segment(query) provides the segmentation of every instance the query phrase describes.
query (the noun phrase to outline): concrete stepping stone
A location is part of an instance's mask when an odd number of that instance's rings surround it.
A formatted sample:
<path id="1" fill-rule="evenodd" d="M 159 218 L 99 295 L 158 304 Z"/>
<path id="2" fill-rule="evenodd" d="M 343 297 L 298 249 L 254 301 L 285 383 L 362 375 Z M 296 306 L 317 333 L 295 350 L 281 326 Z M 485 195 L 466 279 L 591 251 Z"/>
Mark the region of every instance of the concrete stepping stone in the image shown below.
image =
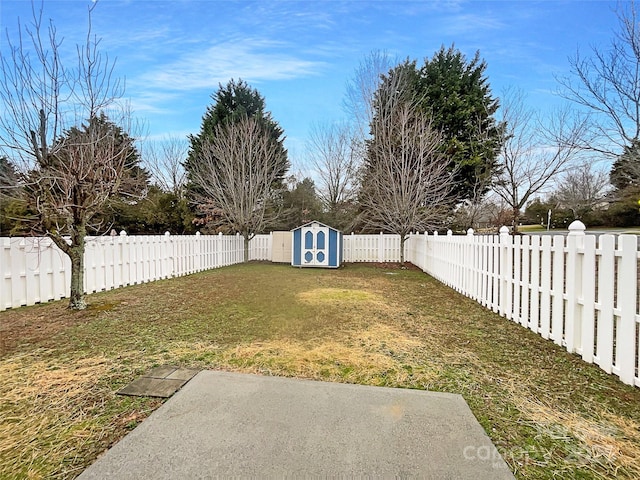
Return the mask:
<path id="1" fill-rule="evenodd" d="M 117 392 L 117 394 L 131 396 L 145 396 L 162 398 L 166 398 L 170 397 L 197 374 L 200 370 L 182 368 L 171 366 L 160 366 L 153 369 L 141 377 L 135 380 Z"/>

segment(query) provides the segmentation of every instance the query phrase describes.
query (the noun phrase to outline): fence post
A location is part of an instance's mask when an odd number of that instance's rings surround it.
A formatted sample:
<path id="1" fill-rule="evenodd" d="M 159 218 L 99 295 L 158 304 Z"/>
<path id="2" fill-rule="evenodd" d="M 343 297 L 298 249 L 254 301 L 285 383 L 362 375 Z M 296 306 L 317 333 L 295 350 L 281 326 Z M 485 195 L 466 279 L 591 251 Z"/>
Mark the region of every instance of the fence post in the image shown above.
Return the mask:
<path id="1" fill-rule="evenodd" d="M 131 284 L 130 260 L 131 256 L 130 246 L 128 242 L 127 235 L 125 231 L 121 230 L 119 234 L 119 239 L 118 239 L 120 258 L 121 263 L 120 266 L 120 270 L 121 286 L 126 286 Z"/>
<path id="2" fill-rule="evenodd" d="M 638 337 L 636 330 L 637 264 L 637 236 L 625 234 L 619 236 L 618 243 L 619 257 L 617 287 L 617 301 L 620 313 L 620 321 L 619 326 L 616 330 L 615 349 L 616 349 L 615 362 L 619 370 L 619 376 L 622 382 L 629 385 L 634 385 L 636 376 L 635 369 L 637 365 L 636 358 L 636 344 Z"/>
<path id="3" fill-rule="evenodd" d="M 596 273 L 600 274 L 596 269 L 596 237 L 593 235 L 584 236 L 584 245 L 582 257 L 582 334 L 581 338 L 582 354 L 582 359 L 590 363 L 593 363 L 595 339 L 595 297 Z"/>
<path id="4" fill-rule="evenodd" d="M 464 277 L 464 293 L 471 298 L 475 298 L 475 292 L 473 287 L 475 271 L 475 267 L 474 263 L 475 261 L 472 249 L 473 249 L 473 238 L 474 232 L 473 228 L 469 228 L 466 233 L 466 237 L 464 243 L 462 268 Z"/>
<path id="5" fill-rule="evenodd" d="M 502 226 L 499 231 L 500 237 L 500 248 L 501 252 L 500 256 L 499 271 L 499 313 L 504 316 L 508 314 L 509 319 L 511 315 L 507 311 L 510 306 L 511 301 L 509 289 L 509 280 L 507 276 L 510 275 L 510 246 L 511 242 L 508 227 Z"/>
<path id="6" fill-rule="evenodd" d="M 564 253 L 565 237 L 561 235 L 554 235 L 551 252 L 552 262 L 551 266 L 552 276 L 552 281 L 551 328 L 551 334 L 550 338 L 558 345 L 563 345 L 564 339 L 563 333 L 564 327 L 564 300 L 563 296 L 565 287 L 564 282 L 565 264 Z"/>
<path id="7" fill-rule="evenodd" d="M 194 251 L 194 259 L 193 272 L 197 272 L 201 271 L 201 258 L 202 254 L 201 243 L 201 231 L 197 231 L 195 237 L 196 243 Z"/>
<path id="8" fill-rule="evenodd" d="M 10 264 L 10 238 L 6 238 L 0 237 L 0 311 L 4 311 L 10 304 L 10 285 L 11 271 L 9 270 Z"/>
<path id="9" fill-rule="evenodd" d="M 427 272 L 428 270 L 428 255 L 429 241 L 428 232 L 426 231 L 424 232 L 423 245 L 424 250 L 423 255 L 423 261 L 422 268 L 423 272 Z"/>
<path id="10" fill-rule="evenodd" d="M 440 245 L 438 241 L 438 234 L 437 230 L 433 232 L 432 246 L 433 244 L 430 266 L 430 271 L 429 273 L 437 278 L 441 281 L 446 282 L 440 270 L 440 266 L 441 264 L 439 260 L 440 249 Z"/>
<path id="11" fill-rule="evenodd" d="M 520 312 L 519 316 L 521 325 L 528 328 L 530 316 L 530 304 L 529 300 L 530 296 L 530 264 L 531 254 L 530 241 L 531 237 L 522 235 L 520 243 L 520 275 L 519 277 L 520 283 L 517 288 L 518 295 L 520 296 Z"/>
<path id="12" fill-rule="evenodd" d="M 172 239 L 169 231 L 166 231 L 164 235 L 162 247 L 162 270 L 161 274 L 162 278 L 169 278 L 173 276 L 172 267 L 171 269 L 170 263 L 172 260 L 171 250 L 172 252 L 171 245 Z"/>
<path id="13" fill-rule="evenodd" d="M 582 330 L 582 306 L 580 302 L 582 298 L 582 261 L 583 257 L 578 250 L 584 248 L 585 226 L 580 220 L 576 220 L 569 225 L 569 233 L 567 238 L 566 293 L 565 338 L 567 352 L 573 353 L 581 348 Z"/>

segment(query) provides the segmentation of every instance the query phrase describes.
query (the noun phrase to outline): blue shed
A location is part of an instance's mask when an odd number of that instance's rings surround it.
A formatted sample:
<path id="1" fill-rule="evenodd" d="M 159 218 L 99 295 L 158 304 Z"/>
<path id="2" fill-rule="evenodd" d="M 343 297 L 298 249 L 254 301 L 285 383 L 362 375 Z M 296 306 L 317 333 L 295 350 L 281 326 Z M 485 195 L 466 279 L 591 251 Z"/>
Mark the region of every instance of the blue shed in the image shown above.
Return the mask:
<path id="1" fill-rule="evenodd" d="M 292 266 L 303 267 L 317 267 L 338 268 L 342 262 L 342 233 L 338 230 L 316 221 L 312 221 L 293 230 L 292 241 L 292 249 L 293 253 L 292 262 Z"/>

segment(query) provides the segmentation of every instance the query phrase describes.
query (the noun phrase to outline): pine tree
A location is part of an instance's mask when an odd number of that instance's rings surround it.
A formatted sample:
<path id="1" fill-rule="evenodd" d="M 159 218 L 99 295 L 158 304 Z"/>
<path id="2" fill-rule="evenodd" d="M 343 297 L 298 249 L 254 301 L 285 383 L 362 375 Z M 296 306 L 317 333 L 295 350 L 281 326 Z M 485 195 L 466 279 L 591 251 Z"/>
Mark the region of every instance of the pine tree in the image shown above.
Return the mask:
<path id="1" fill-rule="evenodd" d="M 199 134 L 189 136 L 190 146 L 187 159 L 184 164 L 188 181 L 188 190 L 194 192 L 193 177 L 194 164 L 202 154 L 202 145 L 212 138 L 218 125 L 236 123 L 245 118 L 254 118 L 258 120 L 265 133 L 270 137 L 274 147 L 278 152 L 277 156 L 278 160 L 272 167 L 277 170 L 277 180 L 281 183 L 289 167 L 287 152 L 284 146 L 284 131 L 272 117 L 270 112 L 266 111 L 265 99 L 256 89 L 252 88 L 243 80 L 236 81 L 232 79 L 224 87 L 221 83 L 217 92 L 211 96 L 214 103 L 208 107 L 204 116 Z"/>
<path id="2" fill-rule="evenodd" d="M 435 128 L 440 129 L 444 136 L 443 153 L 450 158 L 452 167 L 455 167 L 456 195 L 461 199 L 471 198 L 481 177 L 489 177 L 496 166 L 496 161 L 500 146 L 500 130 L 496 123 L 494 116 L 499 106 L 498 100 L 492 96 L 490 87 L 486 74 L 487 65 L 478 52 L 470 61 L 452 45 L 447 50 L 443 45 L 431 59 L 427 59 L 419 71 L 419 83 L 417 92 L 422 108 L 431 113 Z M 479 182 L 488 188 L 490 182 Z"/>

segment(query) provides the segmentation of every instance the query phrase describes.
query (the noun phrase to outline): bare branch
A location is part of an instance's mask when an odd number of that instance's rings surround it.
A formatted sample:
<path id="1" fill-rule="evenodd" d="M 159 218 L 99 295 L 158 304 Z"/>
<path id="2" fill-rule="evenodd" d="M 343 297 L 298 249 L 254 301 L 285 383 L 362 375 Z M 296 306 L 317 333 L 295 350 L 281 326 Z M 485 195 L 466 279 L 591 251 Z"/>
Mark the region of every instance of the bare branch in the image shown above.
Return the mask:
<path id="1" fill-rule="evenodd" d="M 589 134 L 582 141 L 581 147 L 615 158 L 624 147 L 640 139 L 640 33 L 635 2 L 619 2 L 617 13 L 620 30 L 613 39 L 608 50 L 591 47 L 591 56 L 585 56 L 579 51 L 569 59 L 572 77 L 561 78 L 557 79 L 562 87 L 560 94 L 569 100 L 587 109 L 592 115 Z"/>
<path id="2" fill-rule="evenodd" d="M 280 153 L 267 133 L 261 126 L 258 119 L 246 117 L 237 122 L 216 125 L 214 134 L 203 142 L 202 153 L 194 164 L 191 181 L 203 192 L 200 203 L 211 205 L 218 217 L 217 224 L 226 226 L 244 235 L 246 242 L 278 218 L 280 213 L 273 190 L 278 178 L 278 171 L 275 167 L 278 163 Z"/>
<path id="3" fill-rule="evenodd" d="M 580 142 L 587 127 L 587 121 L 567 109 L 555 111 L 551 118 L 543 121 L 535 115 L 534 111 L 525 107 L 523 93 L 518 90 L 507 90 L 503 96 L 501 109 L 502 121 L 505 125 L 503 133 L 503 146 L 499 157 L 498 172 L 495 177 L 494 190 L 509 206 L 513 212 L 512 224 L 515 233 L 521 210 L 531 196 L 541 191 L 553 177 L 563 172 L 577 157 L 581 150 Z"/>
<path id="4" fill-rule="evenodd" d="M 592 163 L 583 163 L 565 173 L 559 181 L 554 195 L 560 206 L 571 210 L 575 218 L 580 219 L 587 213 L 595 208 L 602 202 L 605 197 L 607 188 L 609 185 L 609 178 L 608 173 L 601 170 L 595 170 Z"/>
<path id="5" fill-rule="evenodd" d="M 83 277 L 84 244 L 88 224 L 100 213 L 109 197 L 118 193 L 132 145 L 121 138 L 129 126 L 130 112 L 118 102 L 123 93 L 120 82 L 113 77 L 114 63 L 98 51 L 100 40 L 91 34 L 91 16 L 96 4 L 88 8 L 88 25 L 85 43 L 76 47 L 77 65 L 74 69 L 62 64 L 62 40 L 58 39 L 53 21 L 45 26 L 42 19 L 44 3 L 38 8 L 32 3 L 33 22 L 24 28 L 19 22 L 17 39 L 7 38 L 8 54 L 0 57 L 0 101 L 4 113 L 0 117 L 0 148 L 9 159 L 18 163 L 25 182 L 23 190 L 34 213 L 34 231 L 47 235 L 70 257 L 72 266 L 70 307 L 80 309 L 85 307 Z"/>
<path id="6" fill-rule="evenodd" d="M 433 126 L 429 115 L 417 109 L 415 101 L 404 99 L 404 83 L 401 74 L 388 79 L 377 94 L 376 113 L 372 126 L 372 138 L 369 144 L 367 161 L 360 198 L 360 204 L 363 211 L 361 220 L 368 229 L 393 232 L 400 235 L 402 246 L 407 235 L 412 231 L 431 229 L 440 226 L 450 211 L 450 194 L 454 186 L 453 176 L 449 170 L 449 161 L 440 151 L 442 136 Z"/>
<path id="7" fill-rule="evenodd" d="M 357 176 L 359 165 L 353 147 L 353 141 L 352 129 L 344 124 L 330 124 L 321 126 L 317 125 L 313 127 L 307 147 L 311 161 L 319 178 L 319 195 L 327 211 L 334 212 L 342 205 L 354 199 L 356 191 Z"/>
<path id="8" fill-rule="evenodd" d="M 187 138 L 172 137 L 168 137 L 156 142 L 147 142 L 143 151 L 143 157 L 145 165 L 151 173 L 156 184 L 165 191 L 173 193 L 179 198 L 184 197 L 186 182 L 186 174 L 183 163 L 187 156 L 188 146 Z"/>

